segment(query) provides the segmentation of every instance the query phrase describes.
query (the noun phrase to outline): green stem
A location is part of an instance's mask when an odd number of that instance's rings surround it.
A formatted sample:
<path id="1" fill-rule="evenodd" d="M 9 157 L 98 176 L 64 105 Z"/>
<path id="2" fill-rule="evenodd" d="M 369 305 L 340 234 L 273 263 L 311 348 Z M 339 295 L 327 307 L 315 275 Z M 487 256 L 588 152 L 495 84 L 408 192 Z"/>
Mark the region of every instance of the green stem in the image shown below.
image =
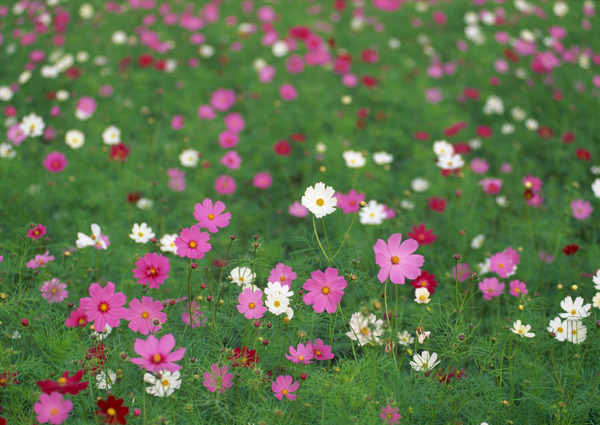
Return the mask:
<path id="1" fill-rule="evenodd" d="M 319 238 L 318 233 L 316 227 L 315 218 L 313 214 L 312 218 L 313 222 L 313 227 L 316 238 L 321 251 L 329 263 L 331 263 L 331 261 L 327 255 L 323 247 Z"/>
<path id="2" fill-rule="evenodd" d="M 330 257 L 331 254 L 330 247 L 330 246 L 326 230 L 323 217 L 321 219 L 322 225 L 326 241 L 327 247 L 328 248 L 327 251 Z M 330 262 L 332 261 L 330 260 L 329 260 Z"/>
<path id="3" fill-rule="evenodd" d="M 342 248 L 347 240 L 349 239 L 349 234 L 352 227 L 358 215 L 358 213 L 357 212 L 354 216 L 348 229 L 344 235 L 343 240 L 341 244 L 338 249 L 333 256 L 332 258 L 331 256 L 331 262 L 335 258 Z"/>

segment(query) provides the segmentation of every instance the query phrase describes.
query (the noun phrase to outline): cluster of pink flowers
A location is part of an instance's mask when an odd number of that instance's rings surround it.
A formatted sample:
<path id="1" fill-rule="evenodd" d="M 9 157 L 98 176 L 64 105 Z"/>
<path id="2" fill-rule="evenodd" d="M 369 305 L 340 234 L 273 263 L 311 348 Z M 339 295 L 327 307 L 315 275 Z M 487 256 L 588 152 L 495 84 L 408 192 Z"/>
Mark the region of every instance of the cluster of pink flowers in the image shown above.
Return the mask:
<path id="1" fill-rule="evenodd" d="M 483 294 L 483 298 L 489 300 L 502 294 L 505 288 L 505 284 L 501 282 L 495 277 L 482 279 L 479 283 L 479 289 Z M 511 295 L 518 298 L 529 293 L 526 285 L 524 282 L 517 280 L 512 280 L 509 284 L 510 289 L 509 291 Z"/>
<path id="2" fill-rule="evenodd" d="M 289 349 L 290 354 L 285 354 L 286 358 L 294 363 L 309 364 L 313 362 L 313 360 L 329 360 L 334 358 L 335 356 L 330 345 L 325 345 L 321 339 L 317 339 L 313 342 L 309 341 L 305 344 L 299 343 L 296 347 L 290 346 Z"/>

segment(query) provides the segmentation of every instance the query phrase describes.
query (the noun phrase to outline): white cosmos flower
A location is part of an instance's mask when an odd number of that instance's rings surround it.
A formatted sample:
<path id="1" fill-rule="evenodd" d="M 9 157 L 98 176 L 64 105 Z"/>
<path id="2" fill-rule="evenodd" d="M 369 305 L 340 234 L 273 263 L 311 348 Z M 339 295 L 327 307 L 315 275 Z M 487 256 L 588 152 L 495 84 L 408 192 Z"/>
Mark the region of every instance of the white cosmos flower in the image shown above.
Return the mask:
<path id="1" fill-rule="evenodd" d="M 144 210 L 148 210 L 152 208 L 153 204 L 153 200 L 146 198 L 140 198 L 136 203 L 136 205 L 139 209 Z"/>
<path id="2" fill-rule="evenodd" d="M 567 296 L 561 303 L 561 308 L 565 309 L 565 313 L 560 313 L 560 315 L 563 319 L 572 320 L 579 320 L 589 316 L 591 307 L 591 304 L 583 305 L 584 301 L 583 297 L 577 297 L 574 302 L 571 297 Z"/>
<path id="3" fill-rule="evenodd" d="M 378 165 L 384 165 L 392 163 L 393 159 L 392 155 L 384 151 L 380 152 L 377 152 L 373 154 L 373 158 L 375 163 Z"/>
<path id="4" fill-rule="evenodd" d="M 377 320 L 375 315 L 371 314 L 367 317 L 360 312 L 356 312 L 351 317 L 350 324 L 351 330 L 345 334 L 352 340 L 358 341 L 358 345 L 362 346 L 369 343 L 382 344 L 379 338 L 383 333 L 383 320 L 381 319 Z"/>
<path id="5" fill-rule="evenodd" d="M 443 156 L 450 155 L 454 154 L 454 149 L 452 145 L 445 140 L 441 140 L 439 141 L 435 141 L 433 146 L 433 150 L 436 155 L 439 156 Z"/>
<path id="6" fill-rule="evenodd" d="M 486 99 L 486 103 L 483 108 L 483 113 L 487 115 L 496 114 L 504 114 L 504 106 L 503 102 L 501 98 L 497 96 L 491 96 Z"/>
<path id="7" fill-rule="evenodd" d="M 408 346 L 414 343 L 415 339 L 407 330 L 404 330 L 401 334 L 400 331 L 397 335 L 400 344 L 404 346 Z"/>
<path id="8" fill-rule="evenodd" d="M 528 332 L 531 330 L 531 325 L 523 325 L 520 320 L 517 320 L 514 324 L 513 322 L 513 327 L 512 331 L 518 335 L 521 335 L 521 337 L 533 338 L 536 335 L 532 332 Z"/>
<path id="9" fill-rule="evenodd" d="M 30 137 L 38 137 L 42 135 L 45 127 L 45 124 L 42 118 L 33 113 L 31 113 L 24 117 L 21 123 L 21 126 L 24 132 Z"/>
<path id="10" fill-rule="evenodd" d="M 111 333 L 113 328 L 107 324 L 106 323 L 104 331 L 100 332 L 95 332 L 97 331 L 92 332 L 92 335 L 94 335 L 96 341 L 100 341 L 104 339 Z"/>
<path id="11" fill-rule="evenodd" d="M 14 151 L 13 146 L 11 143 L 3 142 L 4 143 L 0 143 L 0 158 L 14 158 L 16 155 L 16 151 Z"/>
<path id="12" fill-rule="evenodd" d="M 427 180 L 423 178 L 417 177 L 411 181 L 411 187 L 413 191 L 418 192 L 423 192 L 427 190 L 430 186 L 430 182 Z"/>
<path id="13" fill-rule="evenodd" d="M 460 154 L 453 154 L 447 155 L 439 156 L 436 165 L 441 168 L 448 170 L 452 170 L 460 168 L 464 166 L 464 161 Z"/>
<path id="14" fill-rule="evenodd" d="M 421 352 L 421 354 L 415 354 L 413 357 L 413 361 L 410 362 L 411 367 L 416 371 L 426 371 L 434 369 L 440 362 L 437 358 L 437 353 L 430 353 L 426 350 Z"/>
<path id="15" fill-rule="evenodd" d="M 249 267 L 236 267 L 230 271 L 230 276 L 231 281 L 239 286 L 246 285 L 250 285 L 253 283 L 256 276 Z"/>
<path id="16" fill-rule="evenodd" d="M 3 85 L 5 86 L 0 86 L 0 100 L 6 101 L 10 101 L 11 100 L 13 96 L 13 92 L 10 88 L 9 86 Z"/>
<path id="17" fill-rule="evenodd" d="M 596 308 L 600 309 L 600 292 L 599 292 L 595 294 L 592 300 L 593 307 Z"/>
<path id="18" fill-rule="evenodd" d="M 192 149 L 186 149 L 179 155 L 179 159 L 182 166 L 192 168 L 196 167 L 198 163 L 199 159 L 198 153 L 196 150 Z"/>
<path id="19" fill-rule="evenodd" d="M 81 249 L 90 246 L 100 247 L 102 249 L 107 249 L 106 243 L 104 241 L 100 236 L 101 232 L 101 227 L 97 224 L 91 224 L 92 236 L 88 236 L 80 232 L 77 233 L 78 238 L 76 242 L 77 248 Z"/>
<path id="20" fill-rule="evenodd" d="M 555 334 L 555 338 L 559 341 L 564 341 L 567 337 L 567 321 L 562 321 L 560 317 L 556 317 L 549 322 L 549 327 L 547 328 L 548 332 L 552 332 Z"/>
<path id="21" fill-rule="evenodd" d="M 595 285 L 595 289 L 600 290 L 600 269 L 599 269 L 594 276 L 592 280 Z"/>
<path id="22" fill-rule="evenodd" d="M 326 187 L 324 183 L 320 182 L 313 187 L 308 187 L 305 192 L 301 200 L 302 205 L 314 214 L 316 218 L 320 218 L 332 213 L 335 211 L 337 204 L 337 199 L 334 195 L 335 191 L 330 185 Z"/>
<path id="23" fill-rule="evenodd" d="M 118 127 L 114 126 L 109 126 L 104 130 L 102 134 L 103 142 L 104 144 L 111 145 L 117 144 L 121 142 L 121 131 Z"/>
<path id="24" fill-rule="evenodd" d="M 264 292 L 267 297 L 269 296 L 282 295 L 289 298 L 295 293 L 289 289 L 291 288 L 287 285 L 283 285 L 278 281 L 274 282 L 267 282 L 267 288 L 265 288 Z"/>
<path id="25" fill-rule="evenodd" d="M 132 228 L 132 233 L 128 236 L 135 241 L 135 242 L 145 244 L 151 239 L 155 237 L 155 235 L 150 227 L 145 223 L 139 224 L 135 222 Z"/>
<path id="26" fill-rule="evenodd" d="M 265 306 L 268 308 L 271 313 L 275 315 L 279 315 L 283 313 L 286 313 L 290 302 L 289 298 L 282 294 L 275 293 L 268 296 L 265 302 Z"/>
<path id="27" fill-rule="evenodd" d="M 102 370 L 96 376 L 96 381 L 97 381 L 96 385 L 98 389 L 106 390 L 110 390 L 115 382 L 117 377 L 115 372 L 106 368 L 106 371 Z"/>
<path id="28" fill-rule="evenodd" d="M 157 397 L 163 397 L 170 396 L 175 390 L 180 388 L 182 382 L 180 378 L 180 371 L 170 372 L 166 370 L 162 370 L 156 376 L 147 372 L 144 376 L 144 381 L 152 385 L 146 388 L 146 392 Z"/>
<path id="29" fill-rule="evenodd" d="M 85 134 L 78 130 L 68 130 L 65 135 L 65 141 L 67 145 L 73 149 L 77 149 L 81 148 L 84 144 L 85 140 Z"/>
<path id="30" fill-rule="evenodd" d="M 595 197 L 598 198 L 600 198 L 600 178 L 596 178 L 592 184 L 591 187 Z"/>
<path id="31" fill-rule="evenodd" d="M 580 321 L 571 321 L 567 320 L 567 330 L 566 328 L 567 336 L 567 340 L 572 343 L 579 344 L 585 341 L 587 333 L 587 329 L 585 325 Z"/>
<path id="32" fill-rule="evenodd" d="M 371 200 L 367 205 L 359 210 L 359 219 L 361 224 L 368 225 L 377 225 L 382 224 L 384 219 L 386 219 L 387 215 L 386 210 L 384 205 L 378 203 L 374 200 Z"/>
<path id="33" fill-rule="evenodd" d="M 401 208 L 405 209 L 406 210 L 413 210 L 414 208 L 414 203 L 411 201 L 407 199 L 403 199 L 400 204 Z"/>
<path id="34" fill-rule="evenodd" d="M 177 249 L 175 245 L 175 239 L 179 236 L 176 234 L 165 234 L 160 240 L 160 247 L 161 251 L 165 252 L 169 252 L 176 253 Z"/>
<path id="35" fill-rule="evenodd" d="M 471 248 L 478 249 L 480 249 L 482 246 L 485 239 L 485 236 L 482 234 L 480 234 L 478 235 L 472 239 L 471 244 Z"/>
<path id="36" fill-rule="evenodd" d="M 429 296 L 430 294 L 426 287 L 420 287 L 415 290 L 415 301 L 420 304 L 422 303 L 427 305 L 430 301 Z"/>
<path id="37" fill-rule="evenodd" d="M 350 168 L 360 168 L 364 166 L 366 162 L 366 159 L 361 152 L 351 150 L 343 152 L 343 157 L 346 162 L 346 166 Z"/>

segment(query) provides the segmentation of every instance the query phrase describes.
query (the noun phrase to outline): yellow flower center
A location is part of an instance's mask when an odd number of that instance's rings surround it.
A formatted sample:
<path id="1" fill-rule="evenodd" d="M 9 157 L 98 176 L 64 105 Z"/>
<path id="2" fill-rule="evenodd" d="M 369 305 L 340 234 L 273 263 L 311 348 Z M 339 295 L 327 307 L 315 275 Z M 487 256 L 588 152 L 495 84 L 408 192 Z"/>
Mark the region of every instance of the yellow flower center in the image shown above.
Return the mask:
<path id="1" fill-rule="evenodd" d="M 143 319 L 147 319 L 149 317 L 149 313 L 146 311 L 142 312 L 142 315 L 141 315 Z"/>
<path id="2" fill-rule="evenodd" d="M 208 214 L 207 218 L 210 220 L 213 220 L 214 219 L 214 215 L 212 214 Z"/>
<path id="3" fill-rule="evenodd" d="M 319 206 L 323 206 L 324 204 L 324 200 L 320 198 L 318 200 L 317 198 L 316 204 Z"/>
<path id="4" fill-rule="evenodd" d="M 326 295 L 330 292 L 330 291 L 329 287 L 326 286 L 322 288 L 322 293 Z"/>
<path id="5" fill-rule="evenodd" d="M 84 318 L 80 318 L 78 321 L 78 322 L 80 325 L 84 325 L 86 324 L 86 320 Z"/>
<path id="6" fill-rule="evenodd" d="M 361 328 L 360 332 L 364 335 L 369 335 L 370 331 L 367 327 L 362 327 L 364 328 Z"/>
<path id="7" fill-rule="evenodd" d="M 59 409 L 53 408 L 52 408 L 50 412 L 51 415 L 57 415 L 59 413 L 58 410 Z"/>
<path id="8" fill-rule="evenodd" d="M 102 302 L 99 307 L 100 311 L 104 312 L 108 311 L 109 307 L 107 303 L 103 302 Z"/>
<path id="9" fill-rule="evenodd" d="M 140 231 L 138 234 L 139 237 L 143 237 L 144 236 L 143 232 Z"/>
<path id="10" fill-rule="evenodd" d="M 93 234 L 89 237 L 93 240 L 97 239 L 95 238 L 97 237 Z"/>
<path id="11" fill-rule="evenodd" d="M 107 409 L 107 414 L 110 416 L 115 416 L 117 412 L 116 411 L 114 408 L 111 407 Z"/>
<path id="12" fill-rule="evenodd" d="M 516 293 L 520 293 L 520 292 L 519 288 L 515 288 L 514 290 Z"/>
<path id="13" fill-rule="evenodd" d="M 425 301 L 427 298 L 428 297 L 424 295 L 420 295 L 419 298 L 421 301 Z"/>
<path id="14" fill-rule="evenodd" d="M 154 277 L 157 273 L 157 270 L 156 269 L 152 267 L 151 269 L 150 267 L 150 275 L 151 273 Z"/>
<path id="15" fill-rule="evenodd" d="M 315 353 L 313 353 L 317 356 L 321 356 L 322 354 L 323 353 L 319 350 L 315 350 Z"/>
<path id="16" fill-rule="evenodd" d="M 249 304 L 249 308 L 252 309 L 253 309 L 257 306 L 254 305 L 256 304 L 252 302 Z"/>
<path id="17" fill-rule="evenodd" d="M 152 359 L 154 363 L 160 363 L 162 360 L 162 356 L 158 353 L 154 355 Z"/>
<path id="18" fill-rule="evenodd" d="M 304 359 L 304 358 L 301 354 L 298 358 L 299 361 L 303 361 Z"/>
<path id="19" fill-rule="evenodd" d="M 517 331 L 521 334 L 523 333 L 523 328 L 521 328 Z"/>
<path id="20" fill-rule="evenodd" d="M 275 301 L 274 304 L 275 307 L 279 307 L 281 305 L 280 301 Z"/>
<path id="21" fill-rule="evenodd" d="M 197 247 L 197 243 L 194 241 L 190 241 L 188 245 L 191 249 L 192 247 L 192 249 Z"/>
<path id="22" fill-rule="evenodd" d="M 286 395 L 288 392 L 288 390 L 284 389 L 281 391 L 283 395 Z"/>
<path id="23" fill-rule="evenodd" d="M 51 292 L 54 293 L 58 292 L 57 291 L 57 289 L 56 288 L 52 288 Z"/>
<path id="24" fill-rule="evenodd" d="M 498 267 L 502 269 L 503 267 L 504 269 L 504 265 L 501 263 L 497 265 L 499 266 Z"/>
<path id="25" fill-rule="evenodd" d="M 577 330 L 576 329 L 572 331 L 572 334 L 575 335 L 577 334 Z"/>
<path id="26" fill-rule="evenodd" d="M 565 330 L 561 327 L 558 327 L 557 330 L 557 331 L 561 333 Z"/>
<path id="27" fill-rule="evenodd" d="M 391 263 L 395 265 L 399 264 L 400 260 L 398 256 L 393 256 L 391 259 Z"/>
<path id="28" fill-rule="evenodd" d="M 58 378 L 57 383 L 58 381 L 59 385 L 63 385 L 67 383 L 67 379 L 63 377 L 59 377 L 61 378 Z"/>
<path id="29" fill-rule="evenodd" d="M 169 381 L 165 379 L 165 380 L 162 381 L 163 388 L 164 387 L 166 387 L 170 385 L 170 382 Z"/>
<path id="30" fill-rule="evenodd" d="M 40 231 L 37 229 L 35 230 L 34 231 L 34 235 L 37 235 L 35 236 L 39 235 Z"/>
<path id="31" fill-rule="evenodd" d="M 286 281 L 286 277 L 285 276 L 281 276 L 280 279 L 281 282 L 285 282 Z"/>
<path id="32" fill-rule="evenodd" d="M 576 309 L 573 309 L 571 312 L 572 315 L 576 315 L 577 313 Z"/>
<path id="33" fill-rule="evenodd" d="M 427 283 L 429 283 L 425 280 L 424 280 L 420 282 L 421 286 L 423 287 L 427 286 Z"/>

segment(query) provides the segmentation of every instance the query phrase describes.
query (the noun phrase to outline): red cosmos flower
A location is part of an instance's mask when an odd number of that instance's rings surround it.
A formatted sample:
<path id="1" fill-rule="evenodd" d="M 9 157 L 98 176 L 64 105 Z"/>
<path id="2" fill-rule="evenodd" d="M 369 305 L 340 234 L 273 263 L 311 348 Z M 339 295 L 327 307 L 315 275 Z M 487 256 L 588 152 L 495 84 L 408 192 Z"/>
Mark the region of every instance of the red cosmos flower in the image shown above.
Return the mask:
<path id="1" fill-rule="evenodd" d="M 447 201 L 443 198 L 439 198 L 434 196 L 434 197 L 429 198 L 427 199 L 429 208 L 434 211 L 441 213 L 443 213 L 444 212 L 447 205 Z"/>
<path id="2" fill-rule="evenodd" d="M 234 349 L 233 356 L 227 358 L 232 361 L 232 367 L 236 367 L 241 366 L 248 368 L 253 368 L 255 364 L 259 361 L 259 357 L 256 354 L 255 350 L 249 350 L 245 347 L 240 348 L 238 347 Z"/>
<path id="3" fill-rule="evenodd" d="M 552 137 L 553 135 L 553 131 L 550 127 L 546 126 L 541 126 L 538 130 L 538 135 L 543 139 L 547 139 Z"/>
<path id="4" fill-rule="evenodd" d="M 437 236 L 433 234 L 433 229 L 427 230 L 424 223 L 419 224 L 421 225 L 414 225 L 412 233 L 407 231 L 407 236 L 413 239 L 418 242 L 420 246 L 430 244 L 434 242 L 437 238 Z"/>
<path id="5" fill-rule="evenodd" d="M 53 392 L 58 392 L 62 394 L 69 394 L 76 395 L 87 388 L 89 382 L 80 382 L 82 377 L 83 377 L 84 371 L 80 370 L 70 377 L 68 378 L 69 372 L 67 369 L 57 381 L 49 380 L 41 381 L 37 381 L 37 384 L 45 394 L 50 394 Z"/>
<path id="6" fill-rule="evenodd" d="M 411 285 L 416 289 L 424 287 L 428 290 L 430 294 L 434 293 L 437 286 L 437 282 L 435 279 L 435 275 L 431 274 L 424 270 L 422 270 L 421 274 L 414 280 L 411 281 Z"/>
<path id="7" fill-rule="evenodd" d="M 438 381 L 442 384 L 450 382 L 450 380 L 454 378 L 459 379 L 461 379 L 465 374 L 465 370 L 464 368 L 460 370 L 455 372 L 455 370 L 451 367 L 450 366 L 448 373 L 444 373 L 442 369 L 439 369 L 437 375 Z"/>
<path id="8" fill-rule="evenodd" d="M 273 147 L 274 152 L 278 155 L 287 157 L 290 155 L 291 151 L 291 147 L 290 143 L 286 140 L 279 140 Z"/>
<path id="9" fill-rule="evenodd" d="M 107 360 L 106 354 L 104 350 L 104 346 L 102 342 L 95 345 L 87 351 L 86 360 L 89 361 L 89 364 L 84 366 L 85 370 L 90 372 L 93 376 L 99 368 L 103 367 Z M 81 361 L 83 366 L 84 360 Z"/>
<path id="10" fill-rule="evenodd" d="M 576 151 L 576 155 L 578 159 L 588 161 L 590 160 L 591 156 L 590 152 L 587 150 L 582 148 L 578 148 Z"/>
<path id="11" fill-rule="evenodd" d="M 485 125 L 481 125 L 477 127 L 476 132 L 478 136 L 484 138 L 488 138 L 492 136 L 493 134 L 492 130 L 489 126 Z"/>
<path id="12" fill-rule="evenodd" d="M 368 88 L 372 88 L 376 86 L 377 84 L 377 79 L 376 79 L 373 77 L 368 75 L 361 77 L 361 81 L 364 86 Z"/>
<path id="13" fill-rule="evenodd" d="M 291 27 L 288 31 L 288 34 L 293 38 L 301 40 L 305 40 L 311 33 L 311 31 L 309 27 L 305 26 L 293 26 L 295 27 Z"/>
<path id="14" fill-rule="evenodd" d="M 561 250 L 567 255 L 572 255 L 578 251 L 579 247 L 577 244 L 568 244 Z"/>
<path id="15" fill-rule="evenodd" d="M 154 59 L 152 55 L 148 54 L 143 54 L 138 57 L 138 63 L 140 67 L 145 68 L 149 66 L 153 63 Z"/>
<path id="16" fill-rule="evenodd" d="M 5 387 L 9 384 L 19 384 L 19 381 L 15 378 L 18 374 L 18 372 L 14 373 L 6 372 L 8 373 L 0 373 L 0 388 Z"/>
<path id="17" fill-rule="evenodd" d="M 111 146 L 110 153 L 111 158 L 116 161 L 118 161 L 125 162 L 127 158 L 130 153 L 130 149 L 122 142 L 119 143 Z"/>
<path id="18" fill-rule="evenodd" d="M 452 137 L 456 135 L 462 130 L 467 127 L 467 123 L 465 122 L 458 122 L 445 129 L 444 130 L 444 135 L 447 137 Z"/>
<path id="19" fill-rule="evenodd" d="M 362 51 L 360 55 L 362 61 L 366 63 L 375 63 L 377 62 L 379 58 L 377 52 L 373 49 L 367 48 Z"/>
<path id="20" fill-rule="evenodd" d="M 154 68 L 158 71 L 165 71 L 167 68 L 167 61 L 163 59 L 159 60 L 154 63 Z"/>
<path id="21" fill-rule="evenodd" d="M 141 193 L 139 192 L 131 192 L 127 194 L 127 199 L 128 203 L 130 203 L 135 204 L 141 197 Z"/>
<path id="22" fill-rule="evenodd" d="M 412 136 L 417 140 L 428 140 L 429 138 L 429 133 L 421 131 L 417 132 Z"/>
<path id="23" fill-rule="evenodd" d="M 454 153 L 459 154 L 467 154 L 471 153 L 471 149 L 467 142 L 461 142 L 459 143 L 453 144 L 453 147 Z"/>
<path id="24" fill-rule="evenodd" d="M 347 6 L 346 0 L 334 0 L 334 7 L 336 11 L 341 12 L 345 10 Z"/>
<path id="25" fill-rule="evenodd" d="M 519 62 L 520 58 L 519 55 L 510 49 L 507 49 L 503 51 L 506 58 L 515 63 Z"/>
<path id="26" fill-rule="evenodd" d="M 562 137 L 562 141 L 564 144 L 568 144 L 572 143 L 575 139 L 575 137 L 574 133 L 570 132 L 566 132 Z"/>
<path id="27" fill-rule="evenodd" d="M 98 400 L 97 405 L 101 410 L 96 411 L 96 415 L 104 418 L 102 423 L 109 424 L 126 424 L 127 422 L 125 417 L 129 412 L 129 407 L 123 405 L 124 400 L 122 398 L 116 399 L 112 394 L 105 400 Z"/>
<path id="28" fill-rule="evenodd" d="M 305 141 L 306 140 L 305 137 L 302 133 L 295 133 L 290 135 L 290 139 L 291 141 L 301 143 Z"/>
<path id="29" fill-rule="evenodd" d="M 66 70 L 64 74 L 66 77 L 74 80 L 80 77 L 82 73 L 81 69 L 75 66 L 73 66 Z"/>
<path id="30" fill-rule="evenodd" d="M 468 99 L 475 100 L 479 100 L 480 96 L 479 91 L 476 89 L 466 87 L 463 92 L 464 96 Z"/>

